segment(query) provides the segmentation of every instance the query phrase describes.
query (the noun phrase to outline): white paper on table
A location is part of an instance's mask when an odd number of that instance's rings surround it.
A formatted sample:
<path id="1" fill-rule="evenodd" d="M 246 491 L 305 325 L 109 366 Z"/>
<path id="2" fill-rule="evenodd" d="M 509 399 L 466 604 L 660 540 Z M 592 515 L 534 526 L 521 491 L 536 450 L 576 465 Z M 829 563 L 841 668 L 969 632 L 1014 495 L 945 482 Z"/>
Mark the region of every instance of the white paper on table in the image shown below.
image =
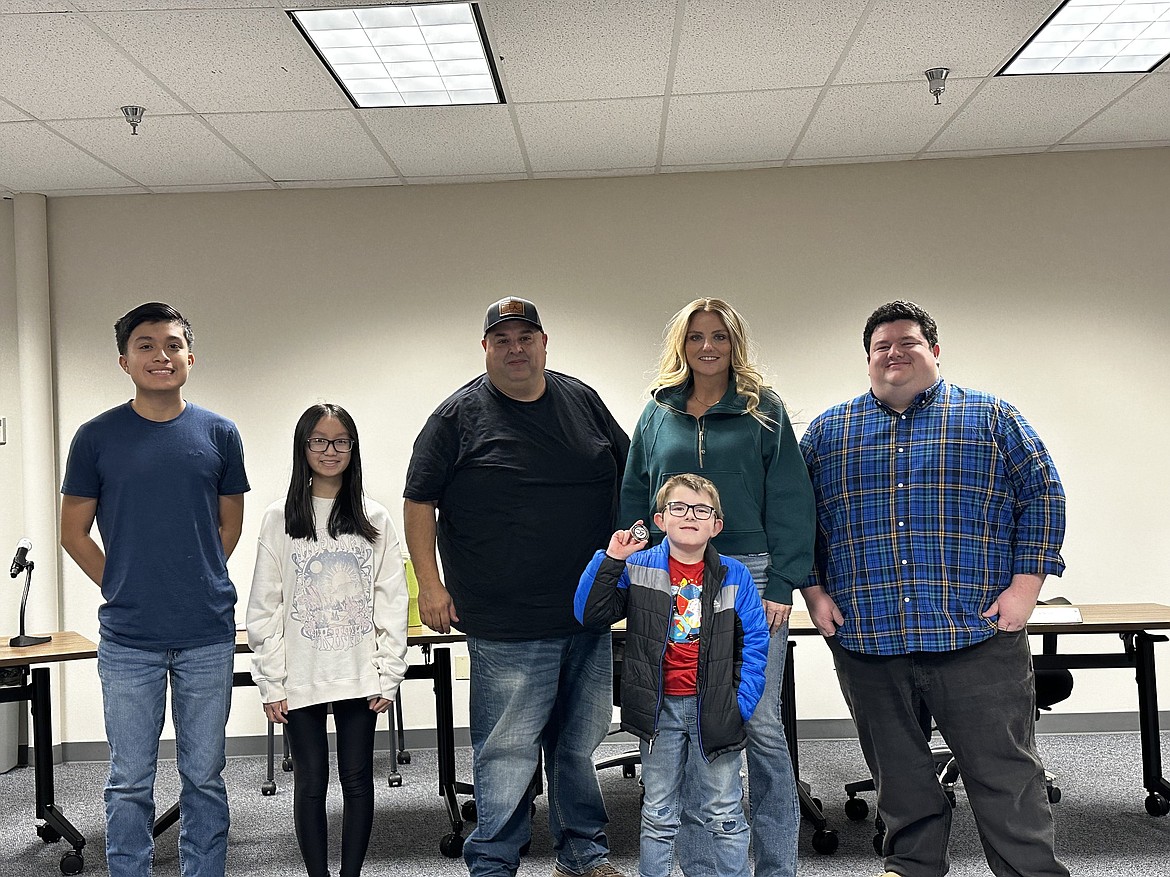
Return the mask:
<path id="1" fill-rule="evenodd" d="M 1083 622 L 1080 610 L 1074 606 L 1048 605 L 1037 605 L 1029 619 L 1029 624 L 1078 624 Z"/>

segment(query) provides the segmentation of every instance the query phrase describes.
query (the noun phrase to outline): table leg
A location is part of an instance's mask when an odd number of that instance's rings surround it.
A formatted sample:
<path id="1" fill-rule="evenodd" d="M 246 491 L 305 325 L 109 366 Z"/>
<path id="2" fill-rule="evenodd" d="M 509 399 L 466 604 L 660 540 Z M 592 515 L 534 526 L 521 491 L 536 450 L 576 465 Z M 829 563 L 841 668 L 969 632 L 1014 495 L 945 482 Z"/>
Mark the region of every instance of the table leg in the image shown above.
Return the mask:
<path id="1" fill-rule="evenodd" d="M 1135 636 L 1135 661 L 1144 785 L 1149 794 L 1145 802 L 1147 811 L 1153 816 L 1164 816 L 1170 813 L 1170 785 L 1162 772 L 1161 747 L 1154 648 L 1154 642 L 1166 642 L 1168 637 L 1139 632 Z"/>
<path id="2" fill-rule="evenodd" d="M 31 693 L 30 701 L 32 720 L 36 806 L 35 815 L 45 823 L 37 828 L 37 833 L 46 843 L 64 839 L 73 847 L 72 853 L 66 853 L 61 865 L 64 873 L 76 873 L 81 870 L 83 849 L 87 841 L 69 821 L 55 803 L 54 772 L 52 749 L 52 728 L 50 694 L 50 670 L 40 666 L 31 671 Z"/>
<path id="3" fill-rule="evenodd" d="M 836 831 L 828 828 L 820 800 L 812 796 L 811 787 L 800 779 L 797 730 L 797 716 L 795 695 L 794 658 L 795 643 L 789 638 L 782 682 L 781 699 L 781 717 L 791 757 L 801 813 L 815 826 L 812 842 L 815 851 L 825 854 L 836 852 L 839 842 Z"/>

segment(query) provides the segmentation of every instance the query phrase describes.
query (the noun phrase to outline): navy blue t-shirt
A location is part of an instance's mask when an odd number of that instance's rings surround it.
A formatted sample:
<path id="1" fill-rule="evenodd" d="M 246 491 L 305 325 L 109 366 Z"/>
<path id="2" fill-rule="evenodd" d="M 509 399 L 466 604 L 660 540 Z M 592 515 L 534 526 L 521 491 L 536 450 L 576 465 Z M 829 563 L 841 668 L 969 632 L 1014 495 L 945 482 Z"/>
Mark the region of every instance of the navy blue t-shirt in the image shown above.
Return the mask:
<path id="1" fill-rule="evenodd" d="M 188 402 L 180 416 L 165 422 L 149 421 L 136 413 L 129 402 L 105 412 L 79 428 L 71 443 L 62 494 L 98 500 L 96 521 L 107 558 L 101 588 L 105 603 L 99 608 L 100 636 L 125 647 L 153 650 L 193 648 L 232 640 L 235 636 L 234 607 L 237 594 L 228 574 L 219 528 L 219 496 L 243 494 L 250 489 L 244 469 L 242 444 L 236 426 L 228 419 Z"/>

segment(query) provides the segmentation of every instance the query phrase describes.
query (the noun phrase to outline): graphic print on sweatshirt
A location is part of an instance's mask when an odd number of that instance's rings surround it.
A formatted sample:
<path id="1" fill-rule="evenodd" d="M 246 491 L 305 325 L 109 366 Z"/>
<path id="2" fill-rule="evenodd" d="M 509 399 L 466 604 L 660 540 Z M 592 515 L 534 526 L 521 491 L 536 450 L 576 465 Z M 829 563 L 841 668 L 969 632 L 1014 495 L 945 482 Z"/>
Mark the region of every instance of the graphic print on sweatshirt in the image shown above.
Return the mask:
<path id="1" fill-rule="evenodd" d="M 372 610 L 373 549 L 366 541 L 348 533 L 335 540 L 329 539 L 324 543 L 295 540 L 292 558 L 297 573 L 293 589 L 291 618 L 301 624 L 301 632 L 318 651 L 340 651 L 352 648 L 374 630 Z"/>

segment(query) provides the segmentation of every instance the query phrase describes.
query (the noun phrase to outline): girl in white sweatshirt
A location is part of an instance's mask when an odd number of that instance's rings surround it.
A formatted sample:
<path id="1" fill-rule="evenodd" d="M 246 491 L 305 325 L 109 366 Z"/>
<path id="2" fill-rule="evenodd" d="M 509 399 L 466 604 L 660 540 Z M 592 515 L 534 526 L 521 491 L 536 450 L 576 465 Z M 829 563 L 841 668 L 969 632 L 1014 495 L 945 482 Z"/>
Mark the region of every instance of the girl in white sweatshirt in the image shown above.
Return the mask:
<path id="1" fill-rule="evenodd" d="M 270 505 L 263 518 L 247 616 L 248 640 L 254 653 L 252 673 L 269 720 L 286 724 L 295 767 L 294 819 L 297 838 L 309 877 L 328 877 L 328 838 L 325 802 L 329 775 L 326 714 L 331 705 L 336 728 L 338 771 L 344 800 L 340 877 L 359 877 L 367 849 L 373 820 L 373 745 L 377 715 L 391 707 L 406 671 L 408 594 L 399 541 L 386 508 L 363 497 L 358 432 L 351 416 L 339 405 L 320 403 L 303 412 L 294 430 L 292 476 L 286 499 Z"/>

